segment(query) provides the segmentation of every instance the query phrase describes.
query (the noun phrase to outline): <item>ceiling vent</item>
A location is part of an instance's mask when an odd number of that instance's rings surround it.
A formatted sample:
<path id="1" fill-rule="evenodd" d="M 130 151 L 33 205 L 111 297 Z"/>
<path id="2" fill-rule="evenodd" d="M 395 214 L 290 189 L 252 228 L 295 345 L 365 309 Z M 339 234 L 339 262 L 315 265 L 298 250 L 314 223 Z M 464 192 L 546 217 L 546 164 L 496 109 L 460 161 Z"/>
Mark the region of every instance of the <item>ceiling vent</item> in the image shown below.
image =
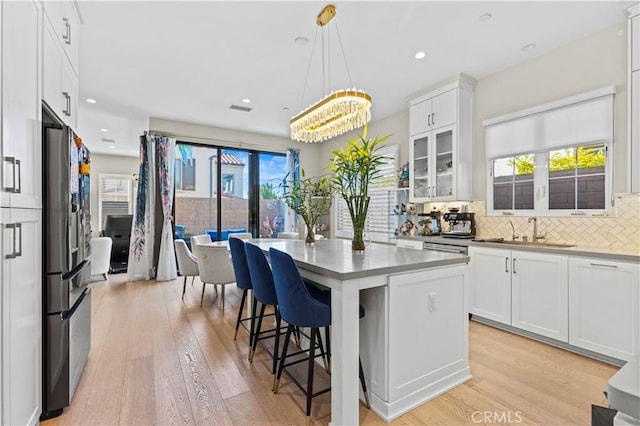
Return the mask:
<path id="1" fill-rule="evenodd" d="M 236 110 L 245 112 L 249 112 L 253 109 L 252 108 L 236 105 L 231 105 L 229 108 L 233 110 Z"/>
<path id="2" fill-rule="evenodd" d="M 114 139 L 106 138 L 101 138 L 101 141 L 105 143 L 114 144 L 115 142 L 115 140 Z"/>

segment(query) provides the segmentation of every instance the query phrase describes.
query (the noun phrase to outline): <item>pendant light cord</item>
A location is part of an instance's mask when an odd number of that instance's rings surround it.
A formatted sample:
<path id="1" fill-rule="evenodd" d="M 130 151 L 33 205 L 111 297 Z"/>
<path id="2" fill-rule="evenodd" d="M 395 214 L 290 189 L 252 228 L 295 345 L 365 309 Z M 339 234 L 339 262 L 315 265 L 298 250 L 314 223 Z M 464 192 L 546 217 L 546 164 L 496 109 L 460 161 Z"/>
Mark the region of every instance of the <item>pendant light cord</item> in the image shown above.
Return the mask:
<path id="1" fill-rule="evenodd" d="M 315 48 L 318 33 L 321 27 L 317 27 L 316 30 L 313 43 L 310 54 L 309 59 L 304 85 L 300 101 L 300 105 L 298 109 L 298 110 L 302 110 L 303 108 L 304 96 L 305 95 L 308 82 L 313 55 Z"/>
<path id="2" fill-rule="evenodd" d="M 336 33 L 337 33 L 340 46 L 348 76 L 349 80 L 350 88 L 354 88 L 352 81 L 350 70 L 348 65 L 343 45 L 342 41 L 338 27 L 337 22 L 335 22 Z"/>

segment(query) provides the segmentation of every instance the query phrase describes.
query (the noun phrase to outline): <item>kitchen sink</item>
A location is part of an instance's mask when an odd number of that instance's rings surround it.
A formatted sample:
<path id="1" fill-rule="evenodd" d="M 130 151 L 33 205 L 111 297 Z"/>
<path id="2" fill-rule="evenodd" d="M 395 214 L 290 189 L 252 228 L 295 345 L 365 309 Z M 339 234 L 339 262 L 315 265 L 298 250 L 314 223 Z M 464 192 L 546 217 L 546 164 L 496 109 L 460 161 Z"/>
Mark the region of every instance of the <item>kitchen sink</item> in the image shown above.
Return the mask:
<path id="1" fill-rule="evenodd" d="M 480 239 L 474 241 L 483 242 L 487 242 L 498 243 L 502 244 L 523 246 L 536 247 L 547 247 L 564 248 L 573 247 L 576 245 L 562 243 L 540 242 L 522 241 L 506 240 L 502 238 L 490 238 L 486 239 Z"/>

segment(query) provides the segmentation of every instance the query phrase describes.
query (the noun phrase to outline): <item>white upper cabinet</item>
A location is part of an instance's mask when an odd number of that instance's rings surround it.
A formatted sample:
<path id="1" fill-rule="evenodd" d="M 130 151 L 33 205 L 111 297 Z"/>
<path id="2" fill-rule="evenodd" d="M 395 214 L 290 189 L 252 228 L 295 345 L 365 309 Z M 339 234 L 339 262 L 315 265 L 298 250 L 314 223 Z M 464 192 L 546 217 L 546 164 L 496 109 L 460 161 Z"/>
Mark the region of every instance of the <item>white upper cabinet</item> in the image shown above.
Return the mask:
<path id="1" fill-rule="evenodd" d="M 452 89 L 443 93 L 427 99 L 423 100 L 411 105 L 410 112 L 410 136 L 451 124 L 456 122 L 457 114 L 457 96 L 456 89 Z"/>
<path id="2" fill-rule="evenodd" d="M 640 15 L 636 14 L 631 20 L 631 32 L 630 30 L 631 38 L 630 42 L 631 56 L 631 67 L 632 71 L 640 70 Z M 640 8 L 636 7 L 636 11 Z"/>
<path id="3" fill-rule="evenodd" d="M 61 120 L 74 129 L 76 128 L 77 110 L 78 78 L 72 68 L 71 64 L 66 58 L 61 45 L 57 42 L 55 32 L 50 22 L 45 22 L 44 29 L 44 59 L 43 98 Z"/>
<path id="4" fill-rule="evenodd" d="M 410 133 L 409 150 L 410 172 L 409 187 L 410 201 L 415 202 L 466 200 L 472 197 L 472 134 L 471 130 L 472 108 L 472 94 L 473 86 L 463 81 L 456 81 L 424 96 L 417 98 L 410 102 Z"/>
<path id="5" fill-rule="evenodd" d="M 56 39 L 60 44 L 72 68 L 77 75 L 78 71 L 78 49 L 79 19 L 75 4 L 71 1 L 53 1 L 44 1 L 44 6 L 45 14 L 53 29 Z"/>
<path id="6" fill-rule="evenodd" d="M 629 16 L 628 29 L 629 37 L 628 44 L 629 54 L 628 85 L 629 89 L 628 98 L 628 172 L 629 190 L 632 192 L 640 192 L 640 4 L 629 9 Z"/>
<path id="7" fill-rule="evenodd" d="M 41 184 L 41 154 L 39 117 L 40 113 L 38 60 L 38 36 L 39 8 L 38 3 L 30 1 L 21 2 L 2 2 L 2 98 L 2 188 L 1 207 L 42 208 Z"/>

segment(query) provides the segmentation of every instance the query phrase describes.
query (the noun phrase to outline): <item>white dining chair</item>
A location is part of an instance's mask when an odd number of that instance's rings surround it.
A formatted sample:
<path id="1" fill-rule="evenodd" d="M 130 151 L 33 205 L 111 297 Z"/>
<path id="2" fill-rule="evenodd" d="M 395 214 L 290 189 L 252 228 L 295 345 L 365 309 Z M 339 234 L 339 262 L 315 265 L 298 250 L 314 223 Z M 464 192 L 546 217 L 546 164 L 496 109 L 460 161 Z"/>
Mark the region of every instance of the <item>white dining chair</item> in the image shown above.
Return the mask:
<path id="1" fill-rule="evenodd" d="M 108 279 L 107 274 L 110 268 L 111 251 L 112 247 L 112 239 L 109 237 L 91 237 L 90 244 L 91 253 L 89 257 L 91 264 L 91 276 L 102 275 L 105 281 Z"/>
<path id="2" fill-rule="evenodd" d="M 194 235 L 190 237 L 191 247 L 191 251 L 197 256 L 196 246 L 200 244 L 207 244 L 212 242 L 211 237 L 207 234 L 202 234 L 198 235 Z"/>
<path id="3" fill-rule="evenodd" d="M 232 263 L 228 252 L 228 248 L 223 246 L 217 246 L 197 245 L 197 259 L 200 279 L 203 284 L 201 300 L 200 306 L 202 306 L 205 288 L 206 284 L 221 285 L 222 287 L 221 293 L 222 297 L 222 309 L 224 312 L 225 304 L 225 286 L 235 282 L 235 276 Z"/>
<path id="4" fill-rule="evenodd" d="M 182 297 L 183 300 L 186 289 L 187 276 L 192 276 L 192 286 L 194 282 L 195 277 L 199 275 L 199 270 L 196 256 L 191 253 L 184 240 L 180 239 L 174 240 L 175 250 L 180 275 L 184 277 Z"/>

